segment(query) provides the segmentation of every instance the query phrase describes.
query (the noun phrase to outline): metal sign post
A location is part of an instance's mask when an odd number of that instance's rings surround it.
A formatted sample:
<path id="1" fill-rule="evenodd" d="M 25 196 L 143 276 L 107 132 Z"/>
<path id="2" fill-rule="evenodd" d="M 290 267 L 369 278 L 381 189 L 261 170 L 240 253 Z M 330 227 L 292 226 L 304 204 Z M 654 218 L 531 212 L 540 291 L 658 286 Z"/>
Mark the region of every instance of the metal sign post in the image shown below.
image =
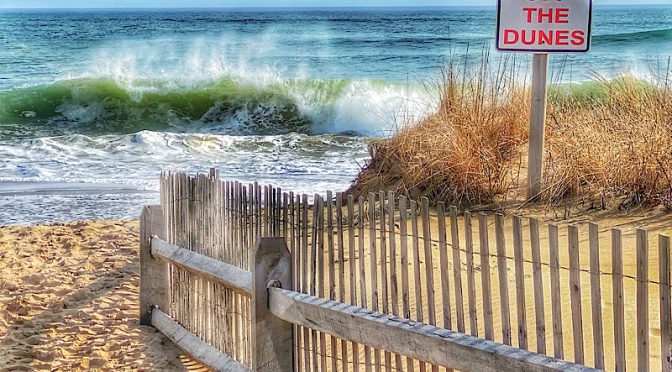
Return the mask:
<path id="1" fill-rule="evenodd" d="M 583 53 L 589 51 L 590 43 L 592 8 L 592 0 L 498 0 L 497 32 L 496 39 L 497 50 L 505 52 L 533 52 L 532 93 L 528 160 L 527 193 L 528 199 L 537 199 L 543 190 L 542 180 L 543 176 L 545 126 L 547 89 L 548 53 Z"/>

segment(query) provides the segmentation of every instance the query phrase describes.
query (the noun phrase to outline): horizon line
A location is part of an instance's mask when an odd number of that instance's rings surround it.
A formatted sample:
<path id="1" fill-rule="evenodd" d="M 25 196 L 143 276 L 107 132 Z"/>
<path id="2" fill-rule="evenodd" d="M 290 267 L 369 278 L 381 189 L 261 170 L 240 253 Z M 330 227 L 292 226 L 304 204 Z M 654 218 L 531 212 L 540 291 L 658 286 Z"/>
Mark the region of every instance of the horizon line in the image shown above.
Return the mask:
<path id="1" fill-rule="evenodd" d="M 452 4 L 450 5 L 405 5 L 383 6 L 379 5 L 363 6 L 259 6 L 239 7 L 217 6 L 168 7 L 157 6 L 141 7 L 6 7 L 0 6 L 0 10 L 182 10 L 207 9 L 248 10 L 305 10 L 332 9 L 399 9 L 422 8 L 496 8 L 497 4 L 481 5 L 464 5 Z M 667 6 L 672 7 L 672 4 L 658 3 L 632 3 L 628 4 L 610 3 L 593 4 L 594 7 L 622 7 L 645 6 Z"/>

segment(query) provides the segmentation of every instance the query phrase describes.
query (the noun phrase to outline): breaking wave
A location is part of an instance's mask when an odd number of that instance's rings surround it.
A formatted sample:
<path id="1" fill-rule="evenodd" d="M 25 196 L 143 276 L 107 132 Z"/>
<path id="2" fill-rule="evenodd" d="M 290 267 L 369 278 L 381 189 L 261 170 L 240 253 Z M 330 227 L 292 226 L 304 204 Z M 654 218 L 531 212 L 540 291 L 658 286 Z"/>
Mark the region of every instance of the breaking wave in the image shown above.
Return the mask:
<path id="1" fill-rule="evenodd" d="M 388 133 L 400 117 L 415 118 L 428 112 L 427 99 L 419 88 L 413 89 L 403 85 L 367 80 L 333 80 L 295 79 L 265 84 L 256 84 L 232 77 L 225 77 L 215 81 L 176 86 L 173 81 L 151 80 L 135 80 L 130 83 L 117 81 L 111 78 L 82 78 L 58 81 L 49 85 L 17 88 L 0 93 L 0 138 L 23 132 L 43 136 L 77 133 L 90 134 L 118 134 L 135 133 L 143 130 L 179 132 L 202 132 L 234 135 L 303 133 L 308 134 L 351 133 L 374 135 Z M 7 129 L 10 123 L 12 130 Z"/>

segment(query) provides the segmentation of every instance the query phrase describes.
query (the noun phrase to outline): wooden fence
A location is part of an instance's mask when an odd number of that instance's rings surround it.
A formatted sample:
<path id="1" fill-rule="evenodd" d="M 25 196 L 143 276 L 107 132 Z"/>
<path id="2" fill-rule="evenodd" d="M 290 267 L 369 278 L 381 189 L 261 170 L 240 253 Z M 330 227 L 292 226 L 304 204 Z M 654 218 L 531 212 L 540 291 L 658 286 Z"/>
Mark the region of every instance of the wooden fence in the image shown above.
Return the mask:
<path id="1" fill-rule="evenodd" d="M 291 288 L 319 302 L 344 303 L 398 319 L 405 319 L 425 324 L 488 340 L 602 369 L 670 370 L 670 239 L 659 235 L 656 250 L 650 251 L 647 231 L 637 229 L 635 249 L 626 249 L 624 266 L 623 233 L 616 228 L 606 233 L 590 223 L 586 239 L 578 227 L 540 226 L 538 220 L 463 212 L 439 204 L 433 213 L 426 198 L 418 202 L 383 192 L 356 199 L 329 192 L 311 198 L 269 186 L 221 181 L 214 171 L 209 175 L 163 174 L 161 181 L 162 237 L 167 243 L 249 272 L 255 268 L 249 253 L 261 237 L 284 236 L 294 268 Z M 145 293 L 158 293 L 157 298 L 141 304 L 141 310 L 155 304 L 174 321 L 217 351 L 244 365 L 253 366 L 252 301 L 234 284 L 226 285 L 174 263 L 166 264 L 160 277 L 171 284 L 163 290 L 145 289 Z M 385 333 L 357 334 L 348 331 L 346 319 L 328 318 L 337 324 L 307 324 L 294 317 L 274 314 L 295 324 L 293 335 L 295 370 L 439 370 L 435 360 L 409 351 L 416 344 L 395 350 Z M 659 272 L 656 278 L 649 276 L 649 269 Z M 270 290 L 271 298 L 281 290 Z M 281 302 L 293 297 L 286 293 Z M 464 368 L 454 364 L 447 367 Z"/>

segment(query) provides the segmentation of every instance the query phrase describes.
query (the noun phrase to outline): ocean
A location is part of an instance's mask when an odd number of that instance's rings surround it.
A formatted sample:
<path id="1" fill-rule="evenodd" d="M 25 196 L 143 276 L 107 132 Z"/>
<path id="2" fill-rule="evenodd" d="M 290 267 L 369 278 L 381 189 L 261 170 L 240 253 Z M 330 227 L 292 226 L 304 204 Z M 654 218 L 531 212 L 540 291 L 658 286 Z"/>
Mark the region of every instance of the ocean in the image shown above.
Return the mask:
<path id="1" fill-rule="evenodd" d="M 299 192 L 345 191 L 367 160 L 369 141 L 391 134 L 404 123 L 419 119 L 434 110 L 436 97 L 430 88 L 448 57 L 478 62 L 486 48 L 494 49 L 495 8 L 435 8 L 98 10 L 0 10 L 0 224 L 26 224 L 89 219 L 136 218 L 142 205 L 158 203 L 158 178 L 161 171 L 207 172 L 212 166 L 219 169 L 223 178 L 272 184 Z M 597 6 L 594 10 L 592 48 L 588 54 L 551 56 L 551 68 L 560 83 L 583 82 L 596 73 L 609 77 L 627 70 L 642 77 L 666 69 L 672 49 L 672 1 L 670 6 L 626 7 Z M 515 57 L 524 62 L 532 58 L 522 54 Z"/>

